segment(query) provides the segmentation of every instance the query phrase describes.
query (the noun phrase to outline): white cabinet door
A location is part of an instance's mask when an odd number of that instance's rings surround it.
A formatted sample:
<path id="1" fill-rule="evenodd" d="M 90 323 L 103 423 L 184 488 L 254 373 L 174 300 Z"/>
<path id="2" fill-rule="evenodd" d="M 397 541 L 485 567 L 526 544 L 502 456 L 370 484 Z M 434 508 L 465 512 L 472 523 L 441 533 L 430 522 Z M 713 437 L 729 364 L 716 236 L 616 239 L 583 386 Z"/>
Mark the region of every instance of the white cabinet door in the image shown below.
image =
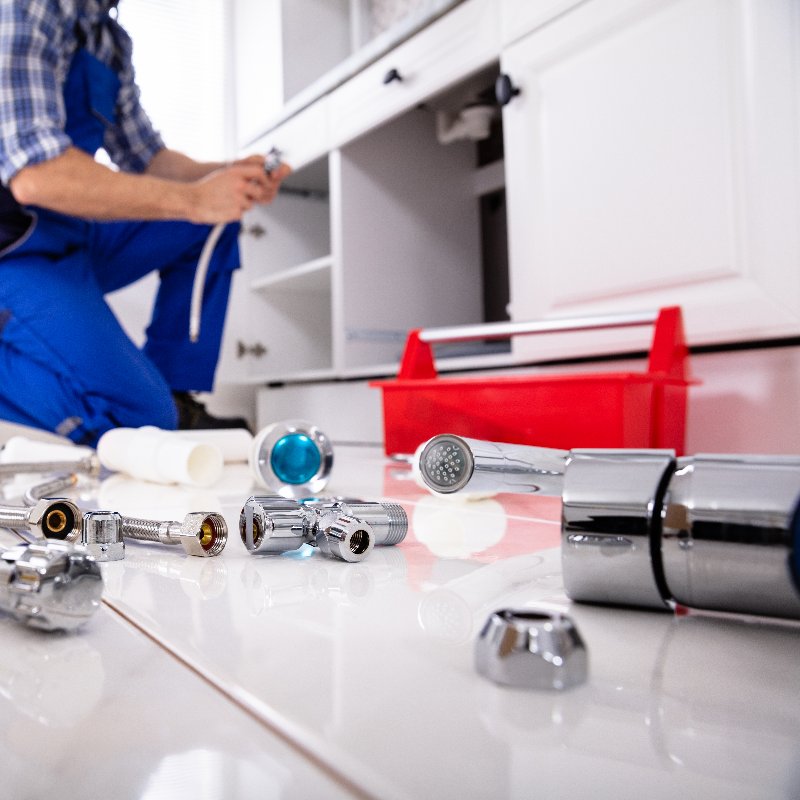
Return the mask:
<path id="1" fill-rule="evenodd" d="M 800 334 L 800 116 L 798 96 L 800 53 L 800 4 L 794 0 L 591 0 L 507 49 L 502 66 L 522 92 L 504 109 L 510 242 L 512 317 L 516 320 L 653 308 L 669 304 L 683 305 L 691 343 L 749 340 Z M 560 355 L 591 352 L 593 344 L 574 337 L 558 345 Z M 519 342 L 517 353 L 542 353 L 541 343 Z"/>
<path id="2" fill-rule="evenodd" d="M 500 6 L 502 41 L 504 45 L 509 44 L 519 39 L 527 33 L 549 22 L 585 0 L 537 0 L 533 2 L 529 0 L 501 0 Z"/>

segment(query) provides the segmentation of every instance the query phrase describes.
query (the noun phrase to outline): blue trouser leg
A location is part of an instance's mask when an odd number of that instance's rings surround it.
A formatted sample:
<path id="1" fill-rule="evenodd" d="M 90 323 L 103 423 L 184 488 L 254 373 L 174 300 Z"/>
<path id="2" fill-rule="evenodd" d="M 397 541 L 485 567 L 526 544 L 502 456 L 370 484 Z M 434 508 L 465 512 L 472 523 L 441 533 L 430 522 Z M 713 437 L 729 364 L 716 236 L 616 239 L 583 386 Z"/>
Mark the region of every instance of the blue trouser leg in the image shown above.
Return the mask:
<path id="1" fill-rule="evenodd" d="M 68 434 L 75 441 L 93 442 L 111 427 L 151 424 L 168 429 L 177 425 L 171 389 L 210 389 L 213 381 L 232 270 L 238 265 L 235 225 L 222 237 L 212 260 L 204 301 L 201 341 L 193 346 L 188 341 L 188 305 L 196 261 L 210 228 L 186 223 L 87 223 L 42 212 L 36 231 L 24 244 L 0 260 L 0 418 Z M 129 284 L 155 269 L 161 273 L 161 285 L 143 353 L 127 337 L 103 298 L 106 293 Z"/>
<path id="2" fill-rule="evenodd" d="M 143 351 L 157 366 L 173 390 L 212 390 L 227 308 L 232 271 L 239 267 L 238 225 L 227 225 L 213 252 L 203 294 L 200 340 L 193 344 L 188 337 L 191 293 L 197 262 L 211 227 L 181 222 L 110 223 L 94 226 L 91 250 L 99 283 L 106 293 L 127 285 L 156 269 L 160 274 L 160 283 Z"/>

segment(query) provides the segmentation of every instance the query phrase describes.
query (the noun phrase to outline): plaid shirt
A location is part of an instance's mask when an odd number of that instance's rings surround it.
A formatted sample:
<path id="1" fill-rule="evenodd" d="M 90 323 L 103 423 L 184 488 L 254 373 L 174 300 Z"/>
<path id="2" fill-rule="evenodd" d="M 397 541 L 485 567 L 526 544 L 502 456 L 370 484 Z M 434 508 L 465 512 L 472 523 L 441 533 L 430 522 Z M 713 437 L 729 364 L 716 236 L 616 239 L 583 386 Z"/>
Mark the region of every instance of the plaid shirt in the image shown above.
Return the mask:
<path id="1" fill-rule="evenodd" d="M 66 118 L 63 94 L 63 87 L 73 56 L 84 40 L 87 51 L 117 72 L 122 84 L 117 99 L 117 124 L 106 129 L 104 147 L 115 164 L 124 171 L 141 173 L 164 144 L 140 104 L 131 61 L 132 44 L 130 38 L 118 23 L 107 15 L 116 0 L 0 0 L 0 182 L 6 184 L 21 168 L 59 156 L 72 144 L 65 131 Z"/>

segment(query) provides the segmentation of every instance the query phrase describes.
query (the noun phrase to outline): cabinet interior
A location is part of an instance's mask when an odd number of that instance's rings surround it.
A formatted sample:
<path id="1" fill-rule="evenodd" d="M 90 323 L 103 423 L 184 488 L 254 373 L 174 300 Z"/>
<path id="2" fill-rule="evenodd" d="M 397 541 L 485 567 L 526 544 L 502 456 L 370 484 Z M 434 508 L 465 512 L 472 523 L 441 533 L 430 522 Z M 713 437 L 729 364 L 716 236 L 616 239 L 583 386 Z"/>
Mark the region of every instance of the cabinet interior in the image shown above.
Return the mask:
<path id="1" fill-rule="evenodd" d="M 456 116 L 465 106 L 488 97 L 498 71 L 494 65 L 296 171 L 284 184 L 278 203 L 250 212 L 242 245 L 255 305 L 255 323 L 274 342 L 256 368 L 265 380 L 282 380 L 326 370 L 339 377 L 386 374 L 395 371 L 410 329 L 507 320 L 508 269 L 502 122 L 492 96 L 493 118 L 488 137 L 442 143 L 440 115 Z M 473 356 L 510 351 L 509 342 L 469 342 L 437 346 L 437 357 Z"/>

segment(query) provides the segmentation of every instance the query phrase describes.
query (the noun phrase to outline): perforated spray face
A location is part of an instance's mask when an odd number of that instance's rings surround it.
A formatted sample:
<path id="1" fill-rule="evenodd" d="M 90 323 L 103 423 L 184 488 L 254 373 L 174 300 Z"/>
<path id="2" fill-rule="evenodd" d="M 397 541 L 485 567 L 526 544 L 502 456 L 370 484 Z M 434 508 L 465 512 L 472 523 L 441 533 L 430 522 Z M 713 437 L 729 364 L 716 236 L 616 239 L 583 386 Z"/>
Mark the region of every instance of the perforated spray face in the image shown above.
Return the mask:
<path id="1" fill-rule="evenodd" d="M 473 475 L 474 463 L 470 449 L 464 440 L 454 435 L 445 434 L 432 438 L 421 452 L 419 468 L 424 481 L 437 492 L 448 493 L 457 491 L 465 486 Z"/>

